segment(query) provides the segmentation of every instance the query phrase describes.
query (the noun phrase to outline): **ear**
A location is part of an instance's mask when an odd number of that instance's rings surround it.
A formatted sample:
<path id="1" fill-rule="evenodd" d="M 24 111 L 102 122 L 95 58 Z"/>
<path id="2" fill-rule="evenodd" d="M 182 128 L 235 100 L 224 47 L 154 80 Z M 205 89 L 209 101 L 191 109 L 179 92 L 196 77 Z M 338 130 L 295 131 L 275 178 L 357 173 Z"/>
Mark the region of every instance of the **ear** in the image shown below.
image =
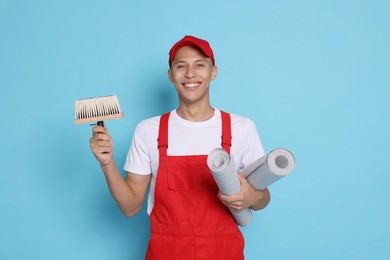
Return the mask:
<path id="1" fill-rule="evenodd" d="M 217 75 L 218 69 L 215 65 L 214 67 L 213 65 L 211 73 L 212 75 L 211 76 L 211 80 L 214 80 L 215 79 Z"/>
<path id="2" fill-rule="evenodd" d="M 172 72 L 170 68 L 168 70 L 168 77 L 171 83 L 172 82 L 173 84 L 172 73 Z"/>

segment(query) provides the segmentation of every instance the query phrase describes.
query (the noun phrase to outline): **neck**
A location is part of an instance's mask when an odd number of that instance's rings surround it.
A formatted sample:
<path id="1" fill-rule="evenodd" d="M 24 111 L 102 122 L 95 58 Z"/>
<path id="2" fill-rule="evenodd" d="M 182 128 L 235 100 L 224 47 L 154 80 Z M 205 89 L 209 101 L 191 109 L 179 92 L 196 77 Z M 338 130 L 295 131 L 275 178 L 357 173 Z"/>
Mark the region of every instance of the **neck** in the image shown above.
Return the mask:
<path id="1" fill-rule="evenodd" d="M 214 113 L 214 108 L 209 105 L 207 106 L 201 106 L 203 107 L 195 106 L 179 106 L 179 107 L 176 111 L 177 114 L 182 118 L 189 121 L 197 122 L 206 121 L 213 117 Z"/>

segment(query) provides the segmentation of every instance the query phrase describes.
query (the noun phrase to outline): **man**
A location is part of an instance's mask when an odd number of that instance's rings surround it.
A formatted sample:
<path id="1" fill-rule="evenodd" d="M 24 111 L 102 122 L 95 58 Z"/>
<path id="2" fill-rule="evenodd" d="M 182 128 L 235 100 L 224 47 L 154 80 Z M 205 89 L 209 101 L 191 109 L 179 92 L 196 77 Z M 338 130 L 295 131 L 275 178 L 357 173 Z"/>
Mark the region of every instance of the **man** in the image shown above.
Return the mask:
<path id="1" fill-rule="evenodd" d="M 206 164 L 207 156 L 215 147 L 221 147 L 228 151 L 238 165 L 244 166 L 265 155 L 253 121 L 238 115 L 231 115 L 211 106 L 209 96 L 210 82 L 216 78 L 217 72 L 213 51 L 207 41 L 191 36 L 186 36 L 175 44 L 169 52 L 169 65 L 168 76 L 178 92 L 179 105 L 177 109 L 163 115 L 142 121 L 136 128 L 124 168 L 128 172 L 124 181 L 115 164 L 113 154 L 113 142 L 106 128 L 100 126 L 94 127 L 90 143 L 93 153 L 99 162 L 104 173 L 110 190 L 118 205 L 126 216 L 134 216 L 140 209 L 150 183 L 151 187 L 148 199 L 148 211 L 151 223 L 151 234 L 146 259 L 243 259 L 244 241 L 242 235 L 230 213 L 228 208 L 238 211 L 250 207 L 253 211 L 265 208 L 270 201 L 269 190 L 255 190 L 240 174 L 241 190 L 238 194 L 228 196 L 220 192 Z"/>

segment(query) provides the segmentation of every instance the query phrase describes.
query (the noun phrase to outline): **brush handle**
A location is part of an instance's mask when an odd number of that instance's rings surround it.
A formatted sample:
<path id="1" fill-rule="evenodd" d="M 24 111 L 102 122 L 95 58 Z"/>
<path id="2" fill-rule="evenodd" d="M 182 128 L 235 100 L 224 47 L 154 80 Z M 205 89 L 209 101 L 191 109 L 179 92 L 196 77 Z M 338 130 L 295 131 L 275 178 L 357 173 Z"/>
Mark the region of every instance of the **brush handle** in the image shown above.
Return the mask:
<path id="1" fill-rule="evenodd" d="M 104 128 L 104 121 L 98 121 L 97 124 L 99 126 L 103 126 Z"/>

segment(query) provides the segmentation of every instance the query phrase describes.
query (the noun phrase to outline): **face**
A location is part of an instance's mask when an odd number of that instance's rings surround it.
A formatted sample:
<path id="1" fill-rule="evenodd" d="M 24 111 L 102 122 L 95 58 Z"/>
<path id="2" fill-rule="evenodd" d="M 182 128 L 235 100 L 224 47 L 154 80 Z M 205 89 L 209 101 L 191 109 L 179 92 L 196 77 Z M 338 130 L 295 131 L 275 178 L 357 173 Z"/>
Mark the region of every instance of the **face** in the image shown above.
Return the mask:
<path id="1" fill-rule="evenodd" d="M 168 72 L 169 79 L 174 85 L 178 93 L 180 105 L 201 104 L 205 104 L 209 105 L 209 92 L 210 82 L 215 79 L 217 72 L 217 67 L 213 65 L 212 60 L 203 54 L 202 50 L 189 46 L 184 46 L 176 54 L 172 62 L 171 67 Z"/>

